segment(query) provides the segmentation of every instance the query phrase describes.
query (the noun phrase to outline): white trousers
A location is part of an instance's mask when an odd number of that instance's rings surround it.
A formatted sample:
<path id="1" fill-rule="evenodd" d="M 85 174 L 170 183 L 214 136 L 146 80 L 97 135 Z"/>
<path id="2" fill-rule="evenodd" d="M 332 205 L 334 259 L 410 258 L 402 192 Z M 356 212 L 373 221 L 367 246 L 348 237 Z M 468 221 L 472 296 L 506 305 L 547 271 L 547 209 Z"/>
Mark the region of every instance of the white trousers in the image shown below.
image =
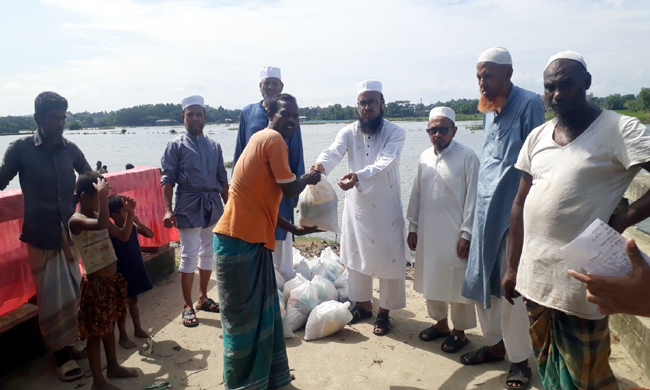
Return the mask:
<path id="1" fill-rule="evenodd" d="M 195 273 L 198 256 L 199 269 L 212 271 L 214 263 L 213 230 L 214 226 L 204 228 L 190 228 L 178 229 L 180 238 L 181 252 L 181 262 L 178 270 L 183 273 Z"/>
<path id="2" fill-rule="evenodd" d="M 291 233 L 287 233 L 286 239 L 283 241 L 276 240 L 275 245 L 275 250 L 273 253 L 273 261 L 275 269 L 281 274 L 285 281 L 295 278 L 295 272 L 293 266 L 293 236 Z"/>
<path id="3" fill-rule="evenodd" d="M 513 300 L 516 304 L 512 305 L 504 297 L 499 298 L 491 296 L 491 309 L 485 309 L 481 303 L 477 304 L 477 313 L 487 346 L 494 346 L 502 340 L 504 341 L 507 356 L 510 362 L 519 363 L 528 359 L 533 354 L 529 333 L 530 324 L 526 307 L 521 296 Z M 501 278 L 504 276 L 507 264 L 507 248 L 508 238 L 506 237 L 501 249 L 502 255 L 500 271 L 501 271 Z"/>
<path id="4" fill-rule="evenodd" d="M 449 307 L 451 304 L 451 321 L 454 329 L 462 331 L 475 328 L 477 324 L 476 319 L 475 304 L 451 303 L 433 300 L 427 300 L 427 308 L 429 316 L 436 321 L 440 321 L 446 319 L 449 314 Z"/>
<path id="5" fill-rule="evenodd" d="M 380 282 L 380 308 L 388 310 L 395 310 L 405 308 L 406 304 L 405 279 L 391 279 L 379 278 Z M 348 273 L 348 288 L 349 300 L 353 302 L 364 302 L 371 301 L 373 297 L 373 276 L 364 274 L 347 267 Z"/>

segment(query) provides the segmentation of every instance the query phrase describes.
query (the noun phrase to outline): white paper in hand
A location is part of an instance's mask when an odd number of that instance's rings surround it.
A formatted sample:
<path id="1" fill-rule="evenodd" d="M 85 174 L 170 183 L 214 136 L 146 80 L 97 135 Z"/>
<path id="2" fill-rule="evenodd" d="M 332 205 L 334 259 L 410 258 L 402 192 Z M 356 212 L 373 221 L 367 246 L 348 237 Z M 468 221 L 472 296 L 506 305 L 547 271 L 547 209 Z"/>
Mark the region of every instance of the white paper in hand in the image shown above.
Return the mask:
<path id="1" fill-rule="evenodd" d="M 565 254 L 573 263 L 577 270 L 581 269 L 592 275 L 601 276 L 623 276 L 629 274 L 632 270 L 632 265 L 626 250 L 626 246 L 627 240 L 602 220 L 596 219 L 587 229 L 571 242 L 560 249 L 565 253 Z M 650 258 L 644 253 L 642 253 L 644 260 L 650 264 Z"/>

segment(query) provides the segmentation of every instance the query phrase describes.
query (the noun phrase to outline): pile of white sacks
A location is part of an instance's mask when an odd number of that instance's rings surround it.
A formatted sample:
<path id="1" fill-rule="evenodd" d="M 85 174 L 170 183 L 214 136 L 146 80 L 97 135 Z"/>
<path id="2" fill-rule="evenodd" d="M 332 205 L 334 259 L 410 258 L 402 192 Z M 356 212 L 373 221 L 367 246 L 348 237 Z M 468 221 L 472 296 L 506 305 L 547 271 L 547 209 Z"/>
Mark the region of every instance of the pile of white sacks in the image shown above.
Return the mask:
<path id="1" fill-rule="evenodd" d="M 293 248 L 294 269 L 297 275 L 286 283 L 276 269 L 276 278 L 285 338 L 295 337 L 293 332 L 305 326 L 305 334 L 304 339 L 308 341 L 323 338 L 342 330 L 353 318 L 349 308 L 347 281 L 348 273 L 338 257 L 328 246 L 319 257 L 309 260 L 302 256 L 297 249 Z"/>

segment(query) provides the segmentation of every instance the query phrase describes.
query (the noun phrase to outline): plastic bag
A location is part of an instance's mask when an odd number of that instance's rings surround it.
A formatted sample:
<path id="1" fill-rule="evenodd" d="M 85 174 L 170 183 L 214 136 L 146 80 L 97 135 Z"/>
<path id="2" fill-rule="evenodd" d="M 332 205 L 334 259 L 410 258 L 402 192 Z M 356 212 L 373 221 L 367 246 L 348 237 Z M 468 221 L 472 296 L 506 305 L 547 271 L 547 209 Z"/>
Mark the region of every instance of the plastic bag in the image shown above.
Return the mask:
<path id="1" fill-rule="evenodd" d="M 339 301 L 343 302 L 349 300 L 348 289 L 348 276 L 349 274 L 347 268 L 336 280 L 334 283 L 335 288 L 336 288 L 339 295 Z"/>
<path id="2" fill-rule="evenodd" d="M 293 332 L 305 325 L 306 322 L 310 313 L 319 303 L 316 288 L 310 283 L 304 283 L 291 290 L 290 297 L 287 303 L 286 309 L 287 313 L 287 321 L 288 325 Z"/>
<path id="3" fill-rule="evenodd" d="M 292 248 L 293 262 L 294 268 L 294 270 L 298 263 L 299 264 L 301 260 L 306 259 L 297 248 L 293 247 Z"/>
<path id="4" fill-rule="evenodd" d="M 286 339 L 295 337 L 294 333 L 293 333 L 288 325 L 285 307 L 283 299 L 283 294 L 279 289 L 278 291 L 278 295 L 281 315 L 284 335 L 285 340 Z"/>
<path id="5" fill-rule="evenodd" d="M 317 306 L 310 314 L 305 327 L 305 334 L 304 338 L 306 341 L 315 340 L 329 336 L 341 330 L 352 320 L 353 316 L 349 310 L 350 302 L 343 303 L 335 301 L 327 301 Z"/>
<path id="6" fill-rule="evenodd" d="M 338 199 L 336 193 L 325 175 L 321 175 L 321 180 L 315 185 L 310 185 L 299 195 L 298 210 L 300 215 L 299 226 L 316 226 L 320 229 L 337 233 L 341 233 L 338 223 L 338 207 L 337 209 Z"/>
<path id="7" fill-rule="evenodd" d="M 278 271 L 279 270 L 275 270 L 275 275 L 277 288 L 280 290 L 283 290 L 285 282 L 283 277 L 282 276 Z"/>
<path id="8" fill-rule="evenodd" d="M 320 263 L 326 265 L 330 272 L 334 275 L 335 279 L 337 278 L 344 272 L 345 268 L 340 262 L 339 257 L 334 253 L 330 247 L 326 247 L 323 251 L 320 256 Z"/>
<path id="9" fill-rule="evenodd" d="M 316 288 L 318 298 L 320 303 L 325 302 L 331 300 L 338 300 L 338 293 L 333 283 L 320 275 L 316 275 L 310 283 Z"/>
<path id="10" fill-rule="evenodd" d="M 333 283 L 337 278 L 328 268 L 326 264 L 320 264 L 318 268 L 316 269 L 312 275 L 312 280 L 315 276 L 319 275 L 323 277 Z"/>
<path id="11" fill-rule="evenodd" d="M 284 291 L 284 302 L 286 303 L 288 300 L 290 296 L 290 292 L 295 288 L 301 285 L 302 284 L 310 282 L 300 274 L 297 274 L 294 278 L 290 280 L 285 283 L 283 293 Z"/>
<path id="12" fill-rule="evenodd" d="M 294 270 L 297 275 L 299 274 L 303 276 L 306 280 L 311 280 L 312 276 L 312 273 L 309 265 L 306 259 L 303 258 L 294 268 Z"/>

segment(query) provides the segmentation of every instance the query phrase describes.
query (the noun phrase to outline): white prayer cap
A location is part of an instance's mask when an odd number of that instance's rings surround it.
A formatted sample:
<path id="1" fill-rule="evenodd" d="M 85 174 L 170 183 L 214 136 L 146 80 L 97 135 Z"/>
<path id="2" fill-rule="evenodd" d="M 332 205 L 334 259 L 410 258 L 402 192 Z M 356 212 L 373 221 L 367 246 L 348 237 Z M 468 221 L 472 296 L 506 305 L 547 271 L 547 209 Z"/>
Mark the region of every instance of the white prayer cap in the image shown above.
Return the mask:
<path id="1" fill-rule="evenodd" d="M 181 103 L 183 111 L 187 106 L 198 105 L 204 108 L 204 98 L 198 95 L 192 95 L 186 97 L 182 99 Z"/>
<path id="2" fill-rule="evenodd" d="M 546 69 L 553 61 L 561 59 L 567 59 L 576 61 L 583 65 L 586 71 L 587 66 L 582 55 L 574 51 L 569 50 L 563 51 L 551 56 L 545 68 Z"/>
<path id="3" fill-rule="evenodd" d="M 430 112 L 429 116 L 429 120 L 430 120 L 436 117 L 445 117 L 449 119 L 453 122 L 455 123 L 455 114 L 454 110 L 448 107 L 434 107 Z"/>
<path id="4" fill-rule="evenodd" d="M 260 71 L 260 80 L 263 80 L 270 77 L 277 78 L 281 80 L 281 69 L 277 67 L 269 66 L 264 66 Z"/>
<path id="5" fill-rule="evenodd" d="M 357 86 L 357 94 L 359 95 L 364 92 L 370 91 L 374 91 L 382 93 L 382 83 L 377 80 L 369 79 L 359 83 Z"/>
<path id="6" fill-rule="evenodd" d="M 510 54 L 508 50 L 500 46 L 496 46 L 491 48 L 487 49 L 481 53 L 478 59 L 477 63 L 485 62 L 489 62 L 501 65 L 512 65 L 512 59 Z"/>

